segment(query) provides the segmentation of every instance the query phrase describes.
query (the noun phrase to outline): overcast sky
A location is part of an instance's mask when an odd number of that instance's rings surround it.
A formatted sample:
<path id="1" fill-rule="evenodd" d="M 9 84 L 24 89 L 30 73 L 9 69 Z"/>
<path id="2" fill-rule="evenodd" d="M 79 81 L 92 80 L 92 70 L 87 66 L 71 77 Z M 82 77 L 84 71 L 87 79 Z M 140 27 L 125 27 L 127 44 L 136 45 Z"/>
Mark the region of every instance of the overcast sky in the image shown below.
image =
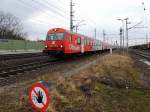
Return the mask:
<path id="1" fill-rule="evenodd" d="M 74 19 L 77 20 L 86 20 L 81 24 L 87 24 L 80 27 L 79 28 L 79 33 L 90 36 L 94 37 L 94 30 L 96 27 L 97 31 L 97 38 L 102 40 L 102 30 L 104 29 L 108 35 L 105 37 L 109 38 L 109 42 L 111 37 L 113 41 L 119 39 L 119 35 L 109 35 L 112 34 L 118 34 L 119 32 L 119 28 L 122 26 L 121 21 L 116 20 L 116 19 L 129 17 L 129 20 L 131 23 L 129 27 L 137 23 L 142 20 L 143 20 L 142 26 L 144 25 L 150 27 L 150 8 L 149 10 L 150 4 L 150 0 L 73 0 L 75 4 L 74 9 L 75 13 L 73 14 L 75 15 Z M 24 29 L 28 34 L 30 39 L 45 39 L 48 29 L 56 27 L 62 27 L 68 29 L 69 29 L 70 18 L 69 17 L 69 10 L 70 0 L 1 0 L 0 5 L 0 10 L 11 13 L 21 19 L 24 25 Z M 138 43 L 139 39 L 135 40 L 135 38 L 144 38 L 146 34 L 150 35 L 149 28 L 145 29 L 134 29 L 130 31 L 129 32 L 130 43 Z M 146 11 L 143 11 L 144 7 L 142 4 L 143 1 L 145 4 Z M 80 21 L 75 21 L 74 24 L 76 24 Z M 145 39 L 141 41 L 145 42 Z"/>

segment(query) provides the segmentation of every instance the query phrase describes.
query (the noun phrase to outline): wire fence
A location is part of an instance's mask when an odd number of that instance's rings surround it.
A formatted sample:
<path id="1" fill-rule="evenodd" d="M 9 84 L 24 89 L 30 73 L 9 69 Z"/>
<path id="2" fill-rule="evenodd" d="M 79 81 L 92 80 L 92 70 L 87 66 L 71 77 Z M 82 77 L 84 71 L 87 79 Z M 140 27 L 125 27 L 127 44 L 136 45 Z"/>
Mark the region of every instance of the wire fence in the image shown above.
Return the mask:
<path id="1" fill-rule="evenodd" d="M 9 50 L 13 51 L 20 50 L 42 50 L 44 47 L 44 42 L 42 41 L 34 41 L 20 40 L 14 40 L 4 39 L 0 39 L 0 50 Z"/>

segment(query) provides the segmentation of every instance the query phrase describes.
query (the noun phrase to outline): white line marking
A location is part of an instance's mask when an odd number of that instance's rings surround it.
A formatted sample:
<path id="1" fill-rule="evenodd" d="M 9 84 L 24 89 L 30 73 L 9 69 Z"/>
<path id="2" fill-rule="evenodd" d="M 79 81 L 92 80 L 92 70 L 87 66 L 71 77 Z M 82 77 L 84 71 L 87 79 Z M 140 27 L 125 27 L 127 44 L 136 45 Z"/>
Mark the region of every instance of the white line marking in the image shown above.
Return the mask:
<path id="1" fill-rule="evenodd" d="M 148 61 L 142 61 L 149 66 L 150 66 L 150 62 Z"/>

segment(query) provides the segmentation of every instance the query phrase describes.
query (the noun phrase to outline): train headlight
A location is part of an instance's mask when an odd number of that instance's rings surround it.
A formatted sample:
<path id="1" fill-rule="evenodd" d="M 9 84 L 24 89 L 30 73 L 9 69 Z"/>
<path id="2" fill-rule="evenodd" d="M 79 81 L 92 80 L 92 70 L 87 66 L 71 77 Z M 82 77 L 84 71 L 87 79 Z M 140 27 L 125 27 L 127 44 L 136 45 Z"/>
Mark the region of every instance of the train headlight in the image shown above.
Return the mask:
<path id="1" fill-rule="evenodd" d="M 61 48 L 63 48 L 63 45 L 60 45 Z"/>
<path id="2" fill-rule="evenodd" d="M 46 48 L 48 48 L 47 44 L 45 47 Z"/>

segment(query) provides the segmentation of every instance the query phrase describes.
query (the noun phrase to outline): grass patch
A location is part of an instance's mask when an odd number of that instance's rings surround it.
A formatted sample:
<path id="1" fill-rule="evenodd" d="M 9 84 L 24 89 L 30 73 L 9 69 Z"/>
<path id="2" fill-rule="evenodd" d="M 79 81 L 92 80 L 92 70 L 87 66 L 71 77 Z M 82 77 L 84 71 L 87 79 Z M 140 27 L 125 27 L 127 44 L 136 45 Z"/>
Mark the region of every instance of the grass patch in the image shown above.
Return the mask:
<path id="1" fill-rule="evenodd" d="M 84 70 L 81 70 L 79 73 L 67 78 L 65 78 L 58 72 L 52 75 L 53 74 L 48 74 L 44 76 L 38 78 L 37 81 L 44 80 L 52 80 L 56 82 L 55 88 L 53 88 L 50 92 L 49 90 L 51 97 L 52 95 L 52 102 L 47 111 L 48 112 L 56 111 L 59 112 L 150 112 L 150 90 L 144 88 L 140 89 L 143 85 L 140 84 L 142 84 L 142 80 L 140 78 L 140 74 L 139 69 L 135 67 L 134 62 L 130 56 L 126 55 L 112 54 L 114 55 L 110 55 L 106 56 L 95 64 Z M 15 107 L 19 107 L 11 110 L 19 112 L 26 112 L 30 111 L 34 112 L 33 108 L 28 104 L 28 98 L 26 95 L 21 102 L 22 103 L 16 103 Z"/>

